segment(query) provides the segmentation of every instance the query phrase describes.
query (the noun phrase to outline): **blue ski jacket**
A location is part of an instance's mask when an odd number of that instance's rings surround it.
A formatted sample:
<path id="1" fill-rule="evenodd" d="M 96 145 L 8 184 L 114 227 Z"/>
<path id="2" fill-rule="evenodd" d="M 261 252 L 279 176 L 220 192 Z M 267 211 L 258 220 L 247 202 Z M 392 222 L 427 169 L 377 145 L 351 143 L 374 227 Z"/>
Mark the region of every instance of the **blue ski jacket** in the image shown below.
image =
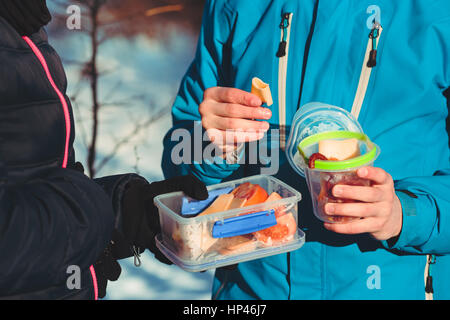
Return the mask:
<path id="1" fill-rule="evenodd" d="M 427 254 L 436 258 L 430 269 L 435 299 L 450 299 L 450 155 L 446 121 L 448 113 L 447 95 L 450 84 L 450 1 L 402 0 L 398 1 L 378 0 L 317 0 L 313 1 L 275 0 L 244 1 L 238 0 L 211 0 L 206 3 L 196 56 L 183 80 L 172 110 L 173 124 L 164 141 L 163 169 L 166 176 L 193 173 L 208 184 L 259 173 L 262 165 L 215 163 L 199 160 L 174 164 L 171 158 L 172 151 L 178 141 L 171 135 L 178 127 L 193 131 L 200 118 L 198 107 L 202 101 L 204 89 L 216 86 L 234 87 L 250 92 L 252 78 L 256 76 L 271 85 L 273 98 L 271 126 L 288 133 L 294 113 L 308 102 L 318 101 L 355 111 L 363 130 L 382 150 L 374 165 L 384 169 L 394 178 L 396 190 L 406 190 L 410 193 L 396 191 L 403 207 L 403 225 L 397 242 L 378 241 L 366 235 L 342 235 L 327 231 L 313 214 L 310 197 L 304 179 L 293 171 L 283 154 L 283 136 L 276 152 L 280 152 L 280 166 L 275 175 L 301 192 L 304 198 L 299 204 L 299 225 L 306 233 L 306 244 L 297 251 L 239 264 L 236 270 L 217 269 L 213 287 L 213 296 L 222 299 L 424 299 Z M 381 28 L 375 44 L 369 36 L 375 22 L 380 22 Z M 377 51 L 376 65 L 368 68 L 369 54 L 374 44 Z"/>

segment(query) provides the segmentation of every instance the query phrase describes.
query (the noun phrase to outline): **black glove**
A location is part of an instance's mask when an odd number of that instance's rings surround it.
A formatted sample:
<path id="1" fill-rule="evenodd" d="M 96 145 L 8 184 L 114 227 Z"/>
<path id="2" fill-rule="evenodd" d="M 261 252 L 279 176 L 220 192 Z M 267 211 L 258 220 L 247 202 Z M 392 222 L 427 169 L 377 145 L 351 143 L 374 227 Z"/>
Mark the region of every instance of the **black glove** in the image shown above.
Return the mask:
<path id="1" fill-rule="evenodd" d="M 94 268 L 97 280 L 98 292 L 98 298 L 104 298 L 106 294 L 107 282 L 110 281 L 116 281 L 119 277 L 121 273 L 121 268 L 114 255 L 114 251 L 115 245 L 120 239 L 120 235 L 115 229 L 113 232 L 112 240 L 102 253 L 95 264 L 94 263 Z"/>
<path id="2" fill-rule="evenodd" d="M 158 210 L 153 203 L 153 198 L 158 195 L 178 191 L 182 191 L 187 195 L 198 200 L 205 200 L 208 196 L 208 192 L 204 183 L 199 180 L 194 176 L 189 175 L 174 178 L 149 184 L 143 181 L 138 180 L 130 182 L 122 201 L 122 220 L 123 232 L 125 236 L 133 246 L 138 249 L 137 255 L 147 247 L 155 256 L 160 261 L 167 264 L 172 264 L 159 250 L 156 246 L 155 241 L 155 236 L 161 232 L 159 218 Z"/>

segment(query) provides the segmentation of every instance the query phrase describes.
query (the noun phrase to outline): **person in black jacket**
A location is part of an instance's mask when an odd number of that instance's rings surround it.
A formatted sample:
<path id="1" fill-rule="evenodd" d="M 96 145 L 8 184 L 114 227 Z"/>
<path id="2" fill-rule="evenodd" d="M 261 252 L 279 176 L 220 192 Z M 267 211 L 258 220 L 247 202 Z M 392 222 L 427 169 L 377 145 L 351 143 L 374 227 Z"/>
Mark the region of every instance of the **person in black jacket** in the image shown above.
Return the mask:
<path id="1" fill-rule="evenodd" d="M 73 148 L 74 124 L 70 102 L 65 93 L 67 85 L 63 67 L 57 54 L 48 42 L 44 26 L 52 19 L 44 0 L 0 0 L 0 299 L 97 299 L 105 296 L 107 281 L 117 279 L 121 272 L 117 259 L 138 255 L 148 247 L 161 262 L 170 263 L 155 247 L 154 236 L 159 230 L 158 210 L 153 206 L 153 199 L 156 195 L 173 191 L 183 191 L 190 196 L 199 199 L 206 199 L 207 193 L 205 185 L 193 176 L 186 176 L 158 182 L 149 183 L 141 176 L 134 174 L 111 176 L 93 180 L 84 175 L 82 165 L 76 162 Z M 73 271 L 79 269 L 81 275 L 79 284 L 68 281 Z"/>

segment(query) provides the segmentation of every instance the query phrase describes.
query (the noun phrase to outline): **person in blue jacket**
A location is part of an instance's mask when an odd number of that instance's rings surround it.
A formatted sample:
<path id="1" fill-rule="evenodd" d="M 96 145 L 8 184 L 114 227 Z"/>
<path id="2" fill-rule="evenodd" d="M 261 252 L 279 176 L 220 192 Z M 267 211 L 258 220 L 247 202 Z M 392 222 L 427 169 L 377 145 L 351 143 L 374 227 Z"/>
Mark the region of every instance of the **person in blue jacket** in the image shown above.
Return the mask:
<path id="1" fill-rule="evenodd" d="M 247 1 L 229 0 L 210 0 L 206 3 L 196 56 L 183 79 L 172 110 L 173 124 L 164 141 L 163 171 L 167 177 L 190 172 L 209 184 L 260 173 L 267 163 L 253 164 L 236 161 L 245 155 L 245 143 L 262 137 L 233 134 L 233 130 L 271 133 L 272 128 L 280 131 L 279 144 L 271 144 L 273 152 L 280 152 L 279 167 L 275 175 L 301 192 L 304 198 L 299 204 L 299 226 L 306 232 L 306 243 L 300 250 L 239 264 L 235 269 L 216 269 L 212 297 L 219 299 L 402 299 L 450 299 L 450 156 L 448 135 L 446 129 L 450 81 L 450 2 L 426 0 L 398 1 L 376 0 L 349 1 L 314 0 L 308 1 L 276 0 Z M 292 119 L 298 109 L 313 100 L 341 107 L 355 115 L 365 132 L 382 150 L 373 168 L 361 168 L 357 174 L 372 181 L 372 187 L 343 187 L 333 189 L 335 196 L 362 201 L 355 204 L 327 205 L 326 213 L 360 217 L 364 218 L 341 224 L 325 224 L 314 217 L 306 181 L 291 168 L 284 153 Z M 218 144 L 225 152 L 227 162 L 219 157 L 205 161 L 198 157 L 189 161 L 184 153 L 182 162 L 174 161 L 180 135 L 174 135 L 179 128 L 194 133 L 200 125 L 212 142 L 226 137 L 233 139 L 231 144 Z M 263 106 L 261 99 L 250 93 L 252 77 L 257 77 L 270 84 L 274 103 L 271 107 Z M 193 141 L 192 150 L 198 148 Z"/>

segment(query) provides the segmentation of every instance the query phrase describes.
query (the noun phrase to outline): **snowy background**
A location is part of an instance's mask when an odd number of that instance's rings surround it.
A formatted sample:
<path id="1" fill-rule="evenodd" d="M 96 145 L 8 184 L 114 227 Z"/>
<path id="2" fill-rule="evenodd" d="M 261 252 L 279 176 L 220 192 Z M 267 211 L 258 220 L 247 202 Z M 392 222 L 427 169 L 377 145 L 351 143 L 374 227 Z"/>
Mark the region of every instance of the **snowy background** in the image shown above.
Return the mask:
<path id="1" fill-rule="evenodd" d="M 140 132 L 121 148 L 109 162 L 98 171 L 97 176 L 131 172 L 138 172 L 149 180 L 163 180 L 161 168 L 162 144 L 163 137 L 171 125 L 170 108 L 176 95 L 181 80 L 194 56 L 197 39 L 197 35 L 175 28 L 170 30 L 164 41 L 146 36 L 136 36 L 131 39 L 121 38 L 113 38 L 102 44 L 99 51 L 99 69 L 104 72 L 99 83 L 100 100 L 106 103 L 100 114 L 100 127 L 98 151 L 99 161 L 113 149 L 115 144 L 122 137 L 130 134 L 136 122 L 148 115 L 150 109 L 167 108 L 164 116 Z M 132 258 L 120 261 L 123 273 L 117 282 L 109 282 L 106 299 L 210 299 L 213 271 L 202 273 L 188 273 L 173 265 L 168 266 L 158 262 L 147 250 L 141 257 L 142 267 L 135 268 Z M 60 34 L 59 26 L 51 25 L 47 28 L 50 42 L 62 58 L 68 80 L 68 95 L 72 101 L 76 123 L 76 139 L 75 148 L 78 160 L 85 165 L 87 153 L 86 144 L 88 140 L 91 116 L 89 82 L 80 76 L 80 61 L 85 61 L 89 59 L 91 47 L 86 34 L 79 30 L 64 31 L 64 36 Z M 48 4 L 52 11 L 52 1 Z"/>

